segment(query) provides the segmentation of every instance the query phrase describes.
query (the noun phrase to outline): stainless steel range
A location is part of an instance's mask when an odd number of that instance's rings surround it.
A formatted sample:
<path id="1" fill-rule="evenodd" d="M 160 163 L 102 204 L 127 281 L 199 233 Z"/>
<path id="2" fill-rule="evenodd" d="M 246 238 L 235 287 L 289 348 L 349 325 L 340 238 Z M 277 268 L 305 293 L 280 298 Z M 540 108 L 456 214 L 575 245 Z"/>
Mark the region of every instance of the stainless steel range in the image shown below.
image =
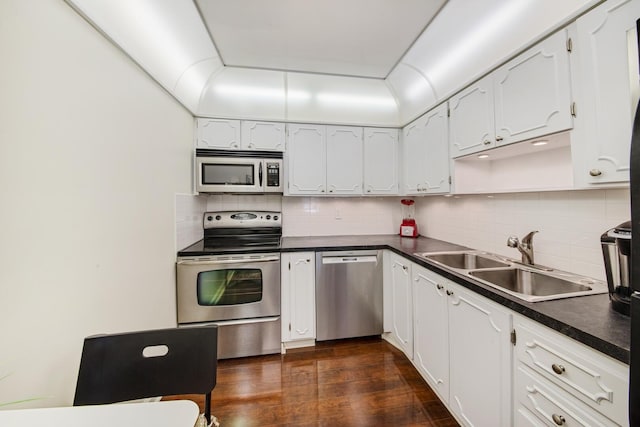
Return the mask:
<path id="1" fill-rule="evenodd" d="M 218 358 L 240 357 L 280 352 L 281 338 L 280 303 L 280 241 L 282 233 L 281 212 L 265 211 L 223 212 L 206 212 L 203 219 L 204 239 L 178 253 L 177 268 L 177 314 L 179 327 L 192 327 L 214 324 L 218 325 Z"/>

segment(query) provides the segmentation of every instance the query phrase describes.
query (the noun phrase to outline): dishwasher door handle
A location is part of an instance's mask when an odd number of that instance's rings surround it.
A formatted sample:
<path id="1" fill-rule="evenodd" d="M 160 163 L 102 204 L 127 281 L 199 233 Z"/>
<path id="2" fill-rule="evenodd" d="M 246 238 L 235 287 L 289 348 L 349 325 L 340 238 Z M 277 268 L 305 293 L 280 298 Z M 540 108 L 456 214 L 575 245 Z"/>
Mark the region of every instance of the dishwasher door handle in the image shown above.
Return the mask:
<path id="1" fill-rule="evenodd" d="M 322 264 L 335 264 L 356 263 L 376 263 L 378 260 L 376 256 L 358 256 L 354 257 L 322 257 Z"/>

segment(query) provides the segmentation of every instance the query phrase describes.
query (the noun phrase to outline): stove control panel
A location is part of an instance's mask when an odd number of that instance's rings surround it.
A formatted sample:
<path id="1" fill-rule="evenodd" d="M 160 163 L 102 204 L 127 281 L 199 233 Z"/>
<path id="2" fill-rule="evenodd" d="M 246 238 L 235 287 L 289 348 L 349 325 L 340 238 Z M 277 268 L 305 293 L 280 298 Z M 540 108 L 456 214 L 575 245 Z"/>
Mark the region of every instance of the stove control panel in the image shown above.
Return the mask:
<path id="1" fill-rule="evenodd" d="M 281 212 L 273 211 L 221 211 L 217 212 L 205 212 L 203 220 L 203 225 L 204 229 L 219 228 L 251 228 L 278 227 L 282 227 L 282 216 Z"/>

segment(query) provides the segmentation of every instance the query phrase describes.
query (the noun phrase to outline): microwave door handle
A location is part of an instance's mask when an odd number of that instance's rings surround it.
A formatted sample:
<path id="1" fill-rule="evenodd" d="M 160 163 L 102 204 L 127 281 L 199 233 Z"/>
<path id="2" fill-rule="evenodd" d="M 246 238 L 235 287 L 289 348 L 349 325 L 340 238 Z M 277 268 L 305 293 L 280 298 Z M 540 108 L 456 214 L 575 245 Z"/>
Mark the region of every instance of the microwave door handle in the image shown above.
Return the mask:
<path id="1" fill-rule="evenodd" d="M 262 160 L 259 164 L 258 179 L 259 177 L 259 187 L 261 188 L 263 187 L 262 183 L 263 175 L 263 164 Z"/>

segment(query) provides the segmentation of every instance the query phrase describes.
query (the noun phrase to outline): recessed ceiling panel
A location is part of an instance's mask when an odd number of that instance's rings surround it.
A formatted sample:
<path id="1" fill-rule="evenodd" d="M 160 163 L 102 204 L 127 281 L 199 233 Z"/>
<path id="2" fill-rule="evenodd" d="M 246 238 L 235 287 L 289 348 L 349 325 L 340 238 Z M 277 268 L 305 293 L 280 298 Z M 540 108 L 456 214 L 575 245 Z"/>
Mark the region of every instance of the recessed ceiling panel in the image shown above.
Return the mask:
<path id="1" fill-rule="evenodd" d="M 447 0 L 233 0 L 195 0 L 225 65 L 232 66 L 381 78 L 385 78 Z"/>

